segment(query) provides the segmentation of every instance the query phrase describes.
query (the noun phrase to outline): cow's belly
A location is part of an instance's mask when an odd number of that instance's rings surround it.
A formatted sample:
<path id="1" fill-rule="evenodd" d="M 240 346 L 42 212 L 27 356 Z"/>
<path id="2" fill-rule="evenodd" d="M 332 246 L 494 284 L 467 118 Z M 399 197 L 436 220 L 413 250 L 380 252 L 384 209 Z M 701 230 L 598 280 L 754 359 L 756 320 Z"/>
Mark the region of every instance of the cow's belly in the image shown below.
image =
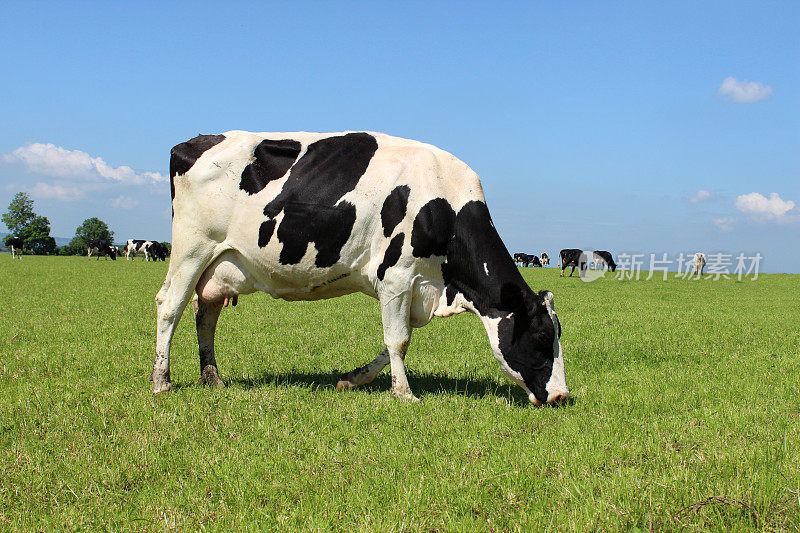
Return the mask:
<path id="1" fill-rule="evenodd" d="M 222 253 L 202 274 L 196 289 L 197 294 L 206 301 L 220 303 L 241 294 L 248 294 L 258 291 L 265 292 L 276 298 L 291 300 L 320 300 L 360 292 L 375 296 L 374 291 L 368 281 L 358 272 L 349 270 L 345 265 L 337 264 L 330 268 L 321 269 L 310 267 L 306 262 L 296 265 L 283 265 L 274 257 L 270 257 L 262 250 L 253 257 L 233 249 Z"/>

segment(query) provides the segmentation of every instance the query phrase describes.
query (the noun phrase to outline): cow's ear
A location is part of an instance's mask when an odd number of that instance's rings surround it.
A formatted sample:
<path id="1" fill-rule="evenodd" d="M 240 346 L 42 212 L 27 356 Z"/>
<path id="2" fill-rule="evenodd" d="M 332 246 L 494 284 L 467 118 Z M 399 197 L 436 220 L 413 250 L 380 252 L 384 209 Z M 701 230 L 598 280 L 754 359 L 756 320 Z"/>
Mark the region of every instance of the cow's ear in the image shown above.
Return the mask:
<path id="1" fill-rule="evenodd" d="M 524 300 L 520 288 L 514 284 L 506 283 L 501 288 L 500 300 L 502 309 L 517 312 L 524 309 Z"/>

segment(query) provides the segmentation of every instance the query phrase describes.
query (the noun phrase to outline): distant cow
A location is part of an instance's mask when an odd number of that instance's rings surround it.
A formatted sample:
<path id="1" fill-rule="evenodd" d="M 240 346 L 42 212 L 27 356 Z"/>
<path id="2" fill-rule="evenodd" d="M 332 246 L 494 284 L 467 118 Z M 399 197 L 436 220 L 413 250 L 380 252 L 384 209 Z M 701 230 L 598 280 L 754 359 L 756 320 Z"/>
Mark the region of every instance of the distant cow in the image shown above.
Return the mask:
<path id="1" fill-rule="evenodd" d="M 515 263 L 519 264 L 521 266 L 525 267 L 529 267 L 533 263 L 538 262 L 538 258 L 534 255 L 523 253 L 515 253 L 513 257 Z"/>
<path id="2" fill-rule="evenodd" d="M 106 256 L 107 260 L 109 257 L 115 261 L 117 254 L 117 248 L 109 243 L 107 240 L 89 240 L 87 243 L 87 258 L 90 259 L 92 255 L 96 255 L 98 261 L 101 256 Z"/>
<path id="3" fill-rule="evenodd" d="M 544 251 L 541 255 L 541 262 L 542 266 L 547 266 L 550 264 L 550 260 L 548 254 L 545 252 Z"/>
<path id="4" fill-rule="evenodd" d="M 173 197 L 172 250 L 167 276 L 157 296 L 157 341 L 152 377 L 154 393 L 170 390 L 170 345 L 179 318 L 195 292 L 198 296 L 196 320 L 202 382 L 221 386 L 214 351 L 215 327 L 222 307 L 240 295 L 261 291 L 286 300 L 317 300 L 360 292 L 380 300 L 385 348 L 371 363 L 342 375 L 336 389 L 348 389 L 369 383 L 390 363 L 393 396 L 414 401 L 403 364 L 412 329 L 422 327 L 435 316 L 445 317 L 468 310 L 478 315 L 485 328 L 495 357 L 504 373 L 524 390 L 533 404 L 558 403 L 567 397 L 558 319 L 553 308 L 553 294 L 547 291 L 534 292 L 524 281 L 491 221 L 479 179 L 467 165 L 450 154 L 431 145 L 375 133 L 254 133 L 234 131 L 219 135 L 202 135 L 172 148 L 170 166 Z"/>
<path id="5" fill-rule="evenodd" d="M 157 241 L 153 241 L 147 248 L 147 252 L 150 257 L 155 261 L 159 260 L 165 261 L 168 254 L 167 248 L 164 244 Z"/>
<path id="6" fill-rule="evenodd" d="M 608 251 L 596 250 L 593 252 L 593 256 L 594 264 L 595 268 L 605 268 L 609 269 L 613 272 L 615 272 L 617 266 L 613 259 L 612 255 Z"/>
<path id="7" fill-rule="evenodd" d="M 561 269 L 560 277 L 564 277 L 564 270 L 571 265 L 572 269 L 570 275 L 571 278 L 574 273 L 575 268 L 579 266 L 579 274 L 583 275 L 588 265 L 588 259 L 585 253 L 579 249 L 562 249 L 559 253 L 559 265 Z"/>
<path id="8" fill-rule="evenodd" d="M 145 261 L 150 261 L 150 247 L 154 241 L 135 239 L 128 239 L 125 252 L 126 260 L 131 260 L 131 256 L 135 257 L 136 253 L 141 253 Z"/>
<path id="9" fill-rule="evenodd" d="M 704 268 L 707 262 L 705 254 L 701 252 L 697 252 L 694 256 L 693 263 L 693 274 L 702 276 Z"/>
<path id="10" fill-rule="evenodd" d="M 21 238 L 13 236 L 9 236 L 5 238 L 5 243 L 11 250 L 12 259 L 21 259 L 23 250 L 24 240 Z"/>

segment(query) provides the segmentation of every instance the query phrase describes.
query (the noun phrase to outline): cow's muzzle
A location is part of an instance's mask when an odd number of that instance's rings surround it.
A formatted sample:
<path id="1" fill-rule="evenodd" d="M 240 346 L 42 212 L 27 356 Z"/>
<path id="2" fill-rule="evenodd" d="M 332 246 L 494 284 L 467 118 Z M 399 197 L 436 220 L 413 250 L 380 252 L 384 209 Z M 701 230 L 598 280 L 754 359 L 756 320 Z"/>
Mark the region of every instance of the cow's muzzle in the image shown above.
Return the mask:
<path id="1" fill-rule="evenodd" d="M 549 394 L 546 403 L 548 405 L 560 405 L 566 402 L 569 397 L 569 393 L 565 391 L 563 392 L 557 392 Z M 531 392 L 528 397 L 530 402 L 537 406 L 541 406 L 544 404 Z"/>

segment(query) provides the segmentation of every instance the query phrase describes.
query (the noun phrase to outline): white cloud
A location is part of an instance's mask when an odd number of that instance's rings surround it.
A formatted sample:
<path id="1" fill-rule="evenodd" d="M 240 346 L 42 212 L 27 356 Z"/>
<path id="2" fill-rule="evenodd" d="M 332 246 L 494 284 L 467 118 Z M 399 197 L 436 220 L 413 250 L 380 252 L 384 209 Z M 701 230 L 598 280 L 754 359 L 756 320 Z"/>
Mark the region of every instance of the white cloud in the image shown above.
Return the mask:
<path id="1" fill-rule="evenodd" d="M 730 101 L 738 103 L 750 103 L 768 99 L 772 96 L 773 90 L 769 85 L 765 85 L 759 82 L 740 81 L 733 77 L 726 77 L 717 91 L 717 95 L 725 98 Z"/>
<path id="2" fill-rule="evenodd" d="M 83 191 L 77 187 L 67 187 L 56 184 L 52 185 L 40 182 L 34 185 L 30 190 L 31 195 L 36 198 L 47 199 L 55 199 L 65 201 L 72 201 L 82 199 L 85 195 Z"/>
<path id="3" fill-rule="evenodd" d="M 688 201 L 692 203 L 697 203 L 711 199 L 713 195 L 710 191 L 704 190 L 700 190 L 692 196 L 687 198 Z"/>
<path id="4" fill-rule="evenodd" d="M 112 206 L 120 209 L 129 210 L 133 209 L 139 204 L 138 200 L 123 195 L 118 197 L 111 200 L 111 204 Z"/>
<path id="5" fill-rule="evenodd" d="M 734 229 L 734 225 L 737 221 L 737 219 L 733 217 L 722 217 L 713 219 L 713 223 L 722 231 L 731 231 Z"/>
<path id="6" fill-rule="evenodd" d="M 780 221 L 787 218 L 790 213 L 795 207 L 795 202 L 781 199 L 777 193 L 772 192 L 768 198 L 756 192 L 751 193 L 738 196 L 735 202 L 735 206 L 738 210 L 755 217 L 764 219 Z"/>
<path id="7" fill-rule="evenodd" d="M 7 163 L 22 163 L 28 171 L 60 178 L 74 178 L 93 179 L 100 178 L 114 182 L 126 184 L 138 184 L 167 182 L 167 177 L 159 173 L 147 171 L 139 173 L 127 166 L 112 167 L 99 157 L 91 157 L 88 153 L 78 150 L 69 150 L 52 144 L 32 143 L 16 149 L 9 154 L 3 154 L 3 161 Z"/>

